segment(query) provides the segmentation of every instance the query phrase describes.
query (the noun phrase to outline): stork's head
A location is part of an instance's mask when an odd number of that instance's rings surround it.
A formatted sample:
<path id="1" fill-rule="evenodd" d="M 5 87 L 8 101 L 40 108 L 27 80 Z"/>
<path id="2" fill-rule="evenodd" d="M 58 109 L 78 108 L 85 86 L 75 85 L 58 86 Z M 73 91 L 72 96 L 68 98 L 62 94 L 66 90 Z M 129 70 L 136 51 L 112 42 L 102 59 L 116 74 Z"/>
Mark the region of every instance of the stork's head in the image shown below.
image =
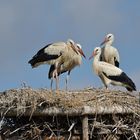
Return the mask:
<path id="1" fill-rule="evenodd" d="M 97 55 L 100 54 L 101 54 L 101 48 L 100 47 L 96 47 L 93 52 L 95 57 Z"/>
<path id="2" fill-rule="evenodd" d="M 108 34 L 107 34 L 104 40 L 101 44 L 102 45 L 106 44 L 111 45 L 112 45 L 112 44 L 114 41 L 114 35 L 110 33 Z"/>
<path id="3" fill-rule="evenodd" d="M 74 45 L 75 44 L 73 40 L 72 39 L 68 39 L 67 42 L 67 44 Z"/>
<path id="4" fill-rule="evenodd" d="M 77 44 L 71 39 L 68 39 L 67 43 L 73 50 L 75 52 L 78 54 Z"/>
<path id="5" fill-rule="evenodd" d="M 101 48 L 100 47 L 96 47 L 93 52 L 91 56 L 88 58 L 90 59 L 96 56 L 96 55 L 100 55 L 101 53 Z"/>
<path id="6" fill-rule="evenodd" d="M 86 57 L 83 52 L 82 47 L 80 44 L 76 44 L 77 46 L 78 51 L 81 55 L 81 57 L 82 55 L 85 59 Z"/>

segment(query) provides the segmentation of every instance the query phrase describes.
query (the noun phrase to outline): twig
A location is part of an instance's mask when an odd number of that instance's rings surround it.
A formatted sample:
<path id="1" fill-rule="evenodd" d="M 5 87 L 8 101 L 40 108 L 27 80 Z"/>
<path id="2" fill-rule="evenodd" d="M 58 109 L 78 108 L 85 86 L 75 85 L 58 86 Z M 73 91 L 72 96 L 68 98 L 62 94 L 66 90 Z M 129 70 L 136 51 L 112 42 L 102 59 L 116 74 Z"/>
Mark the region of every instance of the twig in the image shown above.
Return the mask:
<path id="1" fill-rule="evenodd" d="M 69 133 L 70 131 L 70 134 L 68 140 L 70 140 L 72 135 L 71 129 L 72 130 L 75 124 L 74 121 L 68 130 Z"/>
<path id="2" fill-rule="evenodd" d="M 134 131 L 134 135 L 136 139 L 137 140 L 138 140 L 138 136 Z"/>
<path id="3" fill-rule="evenodd" d="M 0 122 L 0 131 L 2 128 L 3 123 L 4 125 L 4 120 L 5 116 L 12 107 L 13 109 L 13 106 L 12 106 L 8 108 L 4 113 Z"/>
<path id="4" fill-rule="evenodd" d="M 39 107 L 43 106 L 41 105 L 47 102 L 45 101 L 42 102 L 38 104 Z"/>
<path id="5" fill-rule="evenodd" d="M 140 117 L 140 115 L 134 111 L 134 109 L 129 106 L 130 107 L 126 107 L 128 108 L 136 115 L 139 117 Z"/>
<path id="6" fill-rule="evenodd" d="M 50 130 L 52 134 L 51 133 L 51 138 L 53 135 L 57 136 L 56 135 L 47 123 L 45 123 L 45 126 Z"/>
<path id="7" fill-rule="evenodd" d="M 20 130 L 22 127 L 15 129 L 14 131 L 10 132 L 10 136 L 11 135 Z"/>
<path id="8" fill-rule="evenodd" d="M 18 128 L 11 132 L 10 131 L 10 135 L 11 135 L 23 128 L 24 128 L 30 125 L 31 124 L 27 124 L 23 126 Z"/>
<path id="9" fill-rule="evenodd" d="M 71 130 L 70 133 L 68 140 L 70 140 L 72 135 Z"/>
<path id="10" fill-rule="evenodd" d="M 68 126 L 70 126 L 69 116 L 67 114 L 66 118 L 68 123 Z"/>
<path id="11" fill-rule="evenodd" d="M 4 118 L 5 116 L 12 107 L 13 109 L 13 106 L 12 106 L 8 108 L 3 115 Z"/>
<path id="12" fill-rule="evenodd" d="M 139 93 L 139 105 L 140 103 L 140 91 Z"/>
<path id="13" fill-rule="evenodd" d="M 68 130 L 69 133 L 73 128 L 75 124 L 74 121 Z"/>
<path id="14" fill-rule="evenodd" d="M 54 134 L 52 132 L 51 135 L 50 134 L 49 139 L 51 139 Z"/>
<path id="15" fill-rule="evenodd" d="M 123 124 L 122 120 L 122 119 L 119 121 L 118 122 L 115 126 L 116 127 L 112 130 L 113 134 L 115 131 L 117 134 L 117 131 L 120 126 L 122 126 L 122 122 Z"/>

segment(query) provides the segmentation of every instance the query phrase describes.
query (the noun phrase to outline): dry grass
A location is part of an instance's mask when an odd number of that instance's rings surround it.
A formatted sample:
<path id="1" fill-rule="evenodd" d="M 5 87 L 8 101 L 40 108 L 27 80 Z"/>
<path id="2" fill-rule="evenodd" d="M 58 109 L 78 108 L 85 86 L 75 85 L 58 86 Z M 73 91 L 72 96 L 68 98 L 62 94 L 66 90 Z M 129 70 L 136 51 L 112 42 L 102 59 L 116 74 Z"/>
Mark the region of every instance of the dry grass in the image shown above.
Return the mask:
<path id="1" fill-rule="evenodd" d="M 71 110 L 72 112 L 79 110 L 80 113 L 86 105 L 97 110 L 97 112 L 102 109 L 106 108 L 109 110 L 114 107 L 117 107 L 126 110 L 132 111 L 138 113 L 140 112 L 140 107 L 138 98 L 129 93 L 120 91 L 107 91 L 99 89 L 86 89 L 75 91 L 52 91 L 45 89 L 39 89 L 35 90 L 30 88 L 24 88 L 22 89 L 14 89 L 8 90 L 0 94 L 0 103 L 1 113 L 7 112 L 5 111 L 9 109 L 9 110 L 16 111 L 17 115 L 22 114 L 24 114 L 27 110 L 33 113 L 39 109 L 47 109 L 52 108 L 54 107 L 62 110 L 63 112 Z M 108 110 L 103 110 L 106 111 Z M 103 112 L 106 113 L 108 112 Z"/>

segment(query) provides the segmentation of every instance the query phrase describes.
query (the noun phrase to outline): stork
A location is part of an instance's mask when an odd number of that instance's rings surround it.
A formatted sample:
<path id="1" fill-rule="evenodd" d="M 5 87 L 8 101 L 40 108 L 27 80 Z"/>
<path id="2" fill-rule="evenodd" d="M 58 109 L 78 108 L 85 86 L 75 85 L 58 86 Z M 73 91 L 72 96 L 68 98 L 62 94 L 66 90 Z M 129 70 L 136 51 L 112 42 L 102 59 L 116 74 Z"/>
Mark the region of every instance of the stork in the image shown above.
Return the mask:
<path id="1" fill-rule="evenodd" d="M 124 72 L 119 68 L 113 65 L 106 62 L 100 61 L 101 49 L 100 47 L 96 47 L 93 52 L 93 53 L 89 59 L 91 59 L 94 55 L 93 68 L 94 72 L 99 76 L 106 88 L 108 88 L 109 83 L 110 84 L 114 85 L 123 86 L 129 91 L 133 91 L 134 90 L 135 92 L 136 88 L 136 87 L 133 81 L 127 76 L 125 72 Z"/>
<path id="2" fill-rule="evenodd" d="M 80 66 L 82 62 L 82 55 L 85 59 L 85 56 L 82 50 L 82 48 L 80 44 L 75 44 L 76 53 L 73 49 L 71 49 L 69 50 L 69 54 L 66 55 L 65 58 L 63 57 L 65 60 L 63 64 L 61 66 L 59 70 L 58 68 L 58 75 L 60 75 L 66 72 L 69 72 L 67 73 L 66 82 L 66 91 L 68 88 L 67 84 L 68 82 L 69 76 L 72 69 L 73 69 L 77 66 Z M 50 80 L 51 77 L 52 79 L 52 74 L 54 70 L 55 66 L 54 68 L 54 65 L 51 65 L 48 76 Z"/>
<path id="3" fill-rule="evenodd" d="M 63 63 L 64 63 L 65 60 L 64 59 L 65 57 L 63 56 L 66 56 L 71 49 L 77 53 L 78 54 L 77 50 L 75 49 L 74 42 L 74 41 L 70 39 L 65 43 L 66 42 L 62 42 L 52 43 L 47 45 L 38 51 L 32 58 L 28 63 L 31 64 L 32 68 L 38 67 L 39 65 L 46 64 L 53 65 L 54 67 L 54 71 L 52 73 L 52 81 L 55 78 L 56 80 L 56 89 L 58 89 L 59 78 L 58 75 L 58 71 Z M 52 82 L 51 83 L 51 90 L 52 88 Z"/>
<path id="4" fill-rule="evenodd" d="M 112 34 L 107 34 L 104 40 L 101 44 L 101 47 L 103 44 L 101 56 L 100 60 L 103 61 L 104 61 L 111 64 L 116 66 L 119 67 L 119 65 L 120 59 L 118 50 L 114 47 L 112 46 L 114 39 L 114 35 Z"/>

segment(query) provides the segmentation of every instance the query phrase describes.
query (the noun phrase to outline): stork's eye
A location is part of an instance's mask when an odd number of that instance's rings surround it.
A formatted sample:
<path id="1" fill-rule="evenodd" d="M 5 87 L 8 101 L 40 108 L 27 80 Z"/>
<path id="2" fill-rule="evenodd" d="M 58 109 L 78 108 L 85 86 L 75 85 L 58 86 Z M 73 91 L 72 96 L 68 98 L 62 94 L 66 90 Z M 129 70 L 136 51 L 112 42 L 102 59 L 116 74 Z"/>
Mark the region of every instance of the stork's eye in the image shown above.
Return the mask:
<path id="1" fill-rule="evenodd" d="M 112 36 L 107 37 L 110 38 Z"/>
<path id="2" fill-rule="evenodd" d="M 77 44 L 77 48 L 80 49 L 80 48 Z"/>
<path id="3" fill-rule="evenodd" d="M 75 43 L 71 40 L 69 41 L 72 46 L 73 44 Z"/>

